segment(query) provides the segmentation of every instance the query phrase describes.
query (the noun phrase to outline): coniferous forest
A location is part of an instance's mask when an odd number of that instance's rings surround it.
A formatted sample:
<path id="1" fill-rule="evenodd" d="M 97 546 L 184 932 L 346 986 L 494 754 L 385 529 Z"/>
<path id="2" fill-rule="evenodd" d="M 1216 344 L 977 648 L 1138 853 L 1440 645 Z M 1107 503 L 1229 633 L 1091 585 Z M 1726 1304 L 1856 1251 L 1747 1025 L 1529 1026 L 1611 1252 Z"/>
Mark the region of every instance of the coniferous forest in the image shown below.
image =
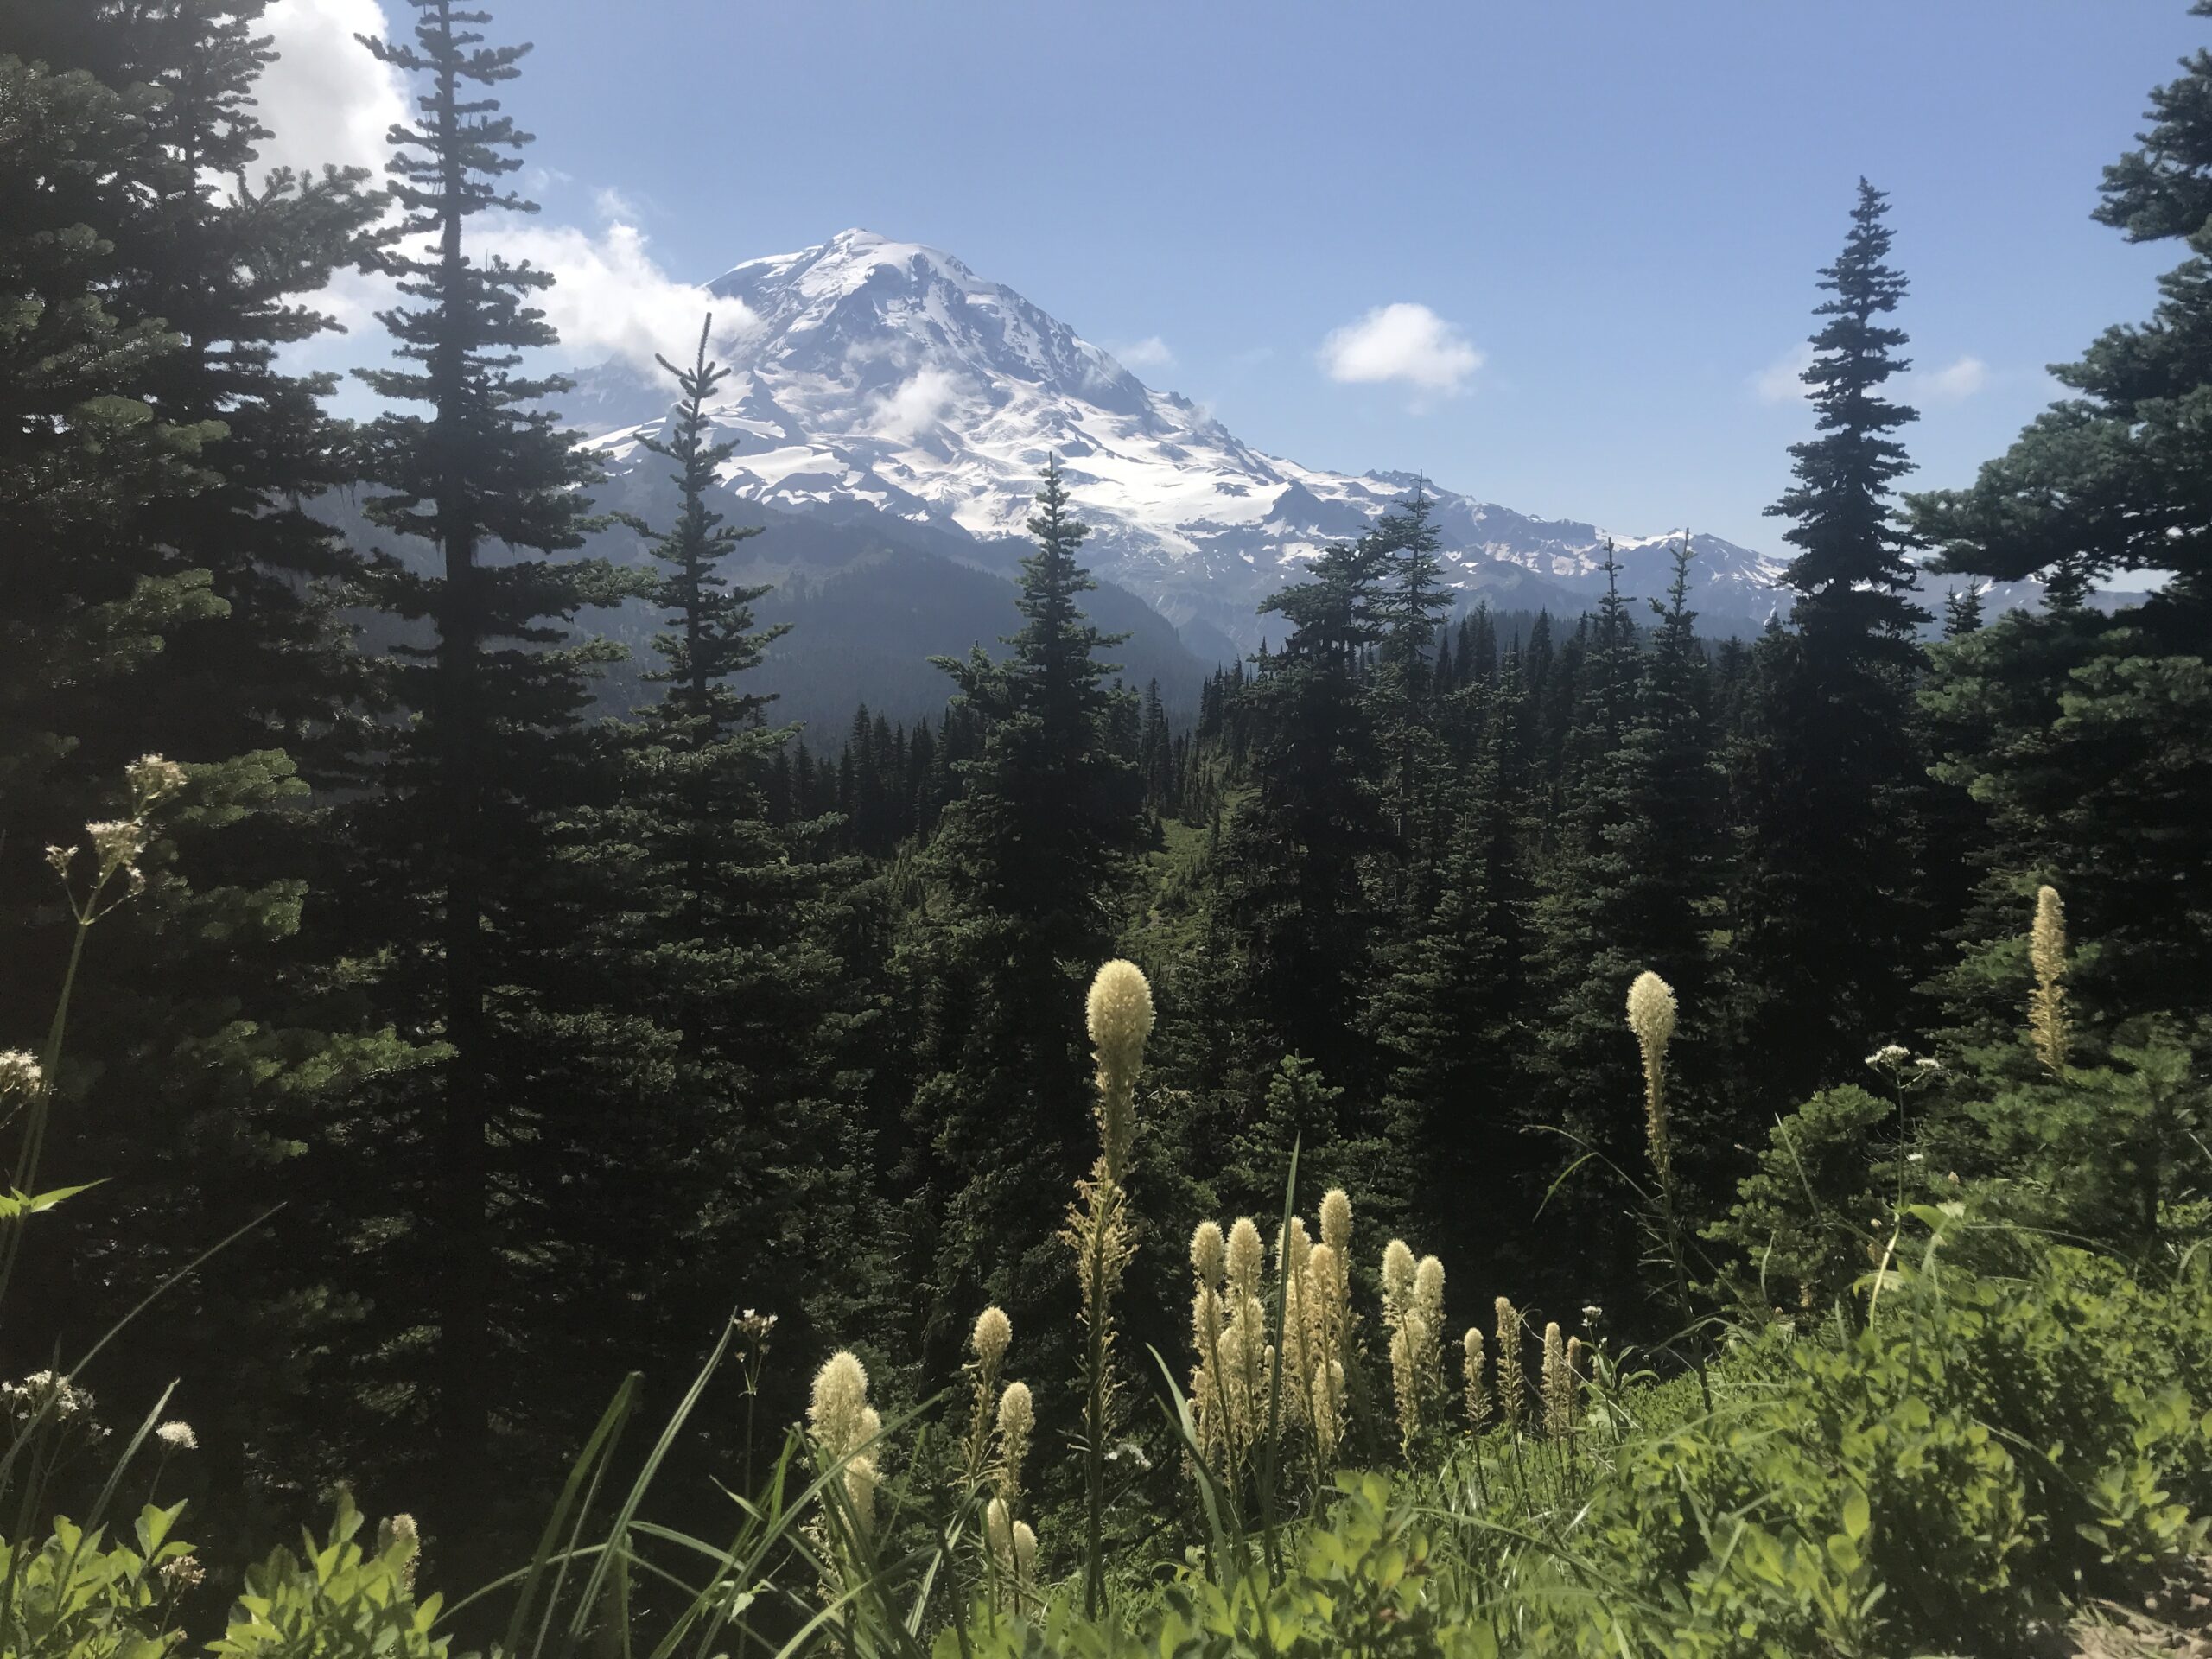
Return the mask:
<path id="1" fill-rule="evenodd" d="M 2199 1628 L 2212 1570 L 2212 52 L 2196 52 L 2102 180 L 2099 221 L 2170 257 L 2155 312 L 2113 323 L 2056 372 L 2066 391 L 1964 489 L 1911 493 L 1907 265 L 1873 183 L 1836 205 L 1834 260 L 1807 276 L 1811 427 L 1770 515 L 1787 572 L 1756 638 L 1701 627 L 1688 539 L 1662 592 L 1608 585 L 1584 615 L 1472 605 L 1446 583 L 1421 488 L 1267 602 L 1269 646 L 1190 687 L 1129 684 L 1090 613 L 1084 495 L 1046 456 L 999 648 L 942 659 L 942 715 L 798 731 L 758 683 L 778 632 L 731 560 L 760 531 L 715 485 L 725 375 L 706 334 L 666 340 L 658 516 L 623 519 L 640 556 L 607 558 L 601 457 L 565 424 L 543 270 L 482 254 L 481 226 L 523 207 L 525 10 L 407 0 L 372 51 L 417 98 L 384 175 L 262 168 L 263 0 L 12 0 L 0 10 L 0 1652 L 30 1655 L 1273 1655 L 2113 1653 Z M 334 377 L 290 367 L 338 276 L 390 277 L 371 416 L 340 418 Z M 1988 584 L 2033 580 L 2039 604 L 1984 613 Z M 632 651 L 604 622 L 626 604 L 658 620 Z"/>

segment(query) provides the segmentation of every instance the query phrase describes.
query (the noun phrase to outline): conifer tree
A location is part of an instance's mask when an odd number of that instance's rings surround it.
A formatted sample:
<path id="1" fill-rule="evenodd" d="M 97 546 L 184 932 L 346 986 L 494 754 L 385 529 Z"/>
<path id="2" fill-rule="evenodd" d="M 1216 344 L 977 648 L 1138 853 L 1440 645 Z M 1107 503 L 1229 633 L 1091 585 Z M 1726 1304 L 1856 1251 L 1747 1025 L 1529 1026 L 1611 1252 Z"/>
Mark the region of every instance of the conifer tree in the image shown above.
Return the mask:
<path id="1" fill-rule="evenodd" d="M 1223 898 L 1240 936 L 1248 983 L 1243 1001 L 1258 1017 L 1254 1034 L 1268 1061 L 1295 1052 L 1318 1063 L 1330 1084 L 1356 1090 L 1365 1081 L 1357 1029 L 1375 938 L 1374 917 L 1363 880 L 1363 862 L 1391 840 L 1382 791 L 1382 760 L 1370 710 L 1363 697 L 1362 658 L 1382 633 L 1380 595 L 1390 555 L 1372 532 L 1356 543 L 1334 544 L 1313 562 L 1311 580 L 1271 597 L 1265 608 L 1288 620 L 1294 630 L 1281 652 L 1261 658 L 1246 697 L 1253 728 L 1252 795 L 1235 815 L 1225 839 Z"/>
<path id="2" fill-rule="evenodd" d="M 854 1037 L 867 1020 L 833 945 L 836 890 L 855 880 L 853 864 L 818 855 L 828 827 L 813 816 L 775 821 L 766 791 L 794 729 L 766 723 L 773 698 L 745 683 L 785 626 L 756 626 L 753 607 L 771 588 L 731 582 L 725 563 L 759 530 L 732 525 L 709 504 L 719 467 L 739 446 L 715 439 L 712 404 L 728 372 L 708 358 L 709 318 L 689 367 L 661 360 L 679 396 L 664 431 L 643 446 L 672 465 L 677 505 L 648 546 L 659 575 L 646 598 L 664 623 L 652 645 L 660 662 L 644 677 L 661 695 L 636 715 L 600 856 L 625 848 L 615 925 L 598 929 L 610 1006 L 651 1008 L 661 1040 L 652 1094 L 584 1148 L 597 1166 L 588 1204 L 569 1203 L 563 1224 L 576 1240 L 604 1243 L 597 1283 L 640 1317 L 595 1322 L 607 1363 L 644 1368 L 672 1388 L 703 1338 L 734 1303 L 776 1311 L 787 1340 L 804 1343 L 850 1315 L 867 1287 L 872 1252 L 855 1246 L 871 1153 L 853 1088 Z"/>
<path id="3" fill-rule="evenodd" d="M 2183 60 L 2183 75 L 2153 92 L 2139 145 L 2106 169 L 2096 219 L 2134 243 L 2175 244 L 2182 260 L 2159 279 L 2160 299 L 2148 321 L 2107 328 L 2077 361 L 2052 370 L 2074 395 L 2048 408 L 1966 489 L 1916 498 L 1916 527 L 1940 549 L 1942 568 L 1978 578 L 2042 581 L 2050 606 L 2045 615 L 2011 613 L 1947 649 L 1930 702 L 1945 736 L 1944 776 L 1987 808 L 1994 842 L 1970 932 L 1980 947 L 1952 986 L 1953 1019 L 1966 1024 L 1970 1006 L 1993 1016 L 2018 973 L 2013 918 L 2042 880 L 2060 887 L 2079 932 L 2102 945 L 2076 977 L 2084 1004 L 2109 1010 L 2201 1009 L 2212 994 L 2212 545 L 2204 510 L 2200 432 L 2212 402 L 2212 264 L 2203 238 L 2212 217 L 2212 51 L 2201 48 Z M 2107 577 L 2145 579 L 2155 591 L 2108 615 L 2084 602 Z M 2212 4 L 2198 0 L 2191 15 L 2212 18 Z"/>
<path id="4" fill-rule="evenodd" d="M 1376 951 L 1388 968 L 1367 1015 L 1386 1068 L 1380 1118 L 1382 1142 L 1391 1151 L 1376 1195 L 1395 1216 L 1421 1218 L 1430 1236 L 1458 1247 L 1461 1259 L 1529 1264 L 1527 1193 L 1541 1186 L 1543 1150 L 1525 1134 L 1526 1055 L 1532 1039 L 1526 1022 L 1535 893 L 1529 861 L 1534 839 L 1516 664 L 1510 661 L 1500 684 L 1465 689 L 1454 697 L 1456 715 L 1470 728 L 1465 756 L 1451 771 L 1441 852 L 1421 903 Z"/>
<path id="5" fill-rule="evenodd" d="M 1056 460 L 1047 463 L 1029 528 L 1038 544 L 1022 563 L 1016 606 L 1023 621 L 1003 662 L 976 648 L 965 658 L 936 658 L 957 684 L 956 715 L 980 722 L 980 751 L 950 760 L 960 794 L 944 809 L 925 861 L 931 911 L 906 957 L 918 1034 L 919 1074 L 910 1121 L 921 1153 L 912 1205 L 920 1235 L 933 1239 L 936 1262 L 924 1315 L 932 1363 L 946 1361 L 961 1324 L 983 1299 L 1005 1306 L 1020 1327 L 1065 1338 L 1072 1318 L 1044 1318 L 1046 1308 L 1071 1308 L 1064 1250 L 1056 1243 L 1065 1184 L 1084 1167 L 1093 1132 L 1084 1026 L 1084 988 L 1098 964 L 1112 956 L 1115 921 L 1109 900 L 1125 858 L 1139 846 L 1142 795 L 1134 757 L 1116 749 L 1116 709 L 1133 700 L 1110 683 L 1101 653 L 1120 641 L 1088 621 L 1080 598 L 1096 585 L 1078 559 L 1084 536 Z M 941 756 L 953 756 L 954 717 Z"/>
<path id="6" fill-rule="evenodd" d="M 1688 603 L 1689 550 L 1687 537 L 1677 549 L 1667 602 L 1652 601 L 1658 626 L 1638 675 L 1619 702 L 1621 728 L 1577 784 L 1560 831 L 1560 858 L 1539 911 L 1546 1006 L 1535 1060 L 1550 1120 L 1602 1154 L 1610 1169 L 1636 1169 L 1643 1128 L 1637 1105 L 1641 1062 L 1620 1021 L 1622 988 L 1649 969 L 1678 987 L 1691 1014 L 1678 1044 L 1678 1109 L 1687 1113 L 1707 1082 L 1706 1043 L 1710 1015 L 1709 907 L 1724 871 L 1719 856 L 1725 785 L 1709 731 L 1707 665 Z M 1631 1205 L 1595 1168 L 1567 1204 L 1576 1234 L 1624 1291 L 1635 1283 L 1639 1241 Z M 1602 721 L 1608 699 L 1595 690 L 1586 703 L 1587 720 Z"/>
<path id="7" fill-rule="evenodd" d="M 27 0 L 0 15 L 0 48 L 41 54 L 46 67 L 11 63 L 0 143 L 1 216 L 0 307 L 24 326 L 0 331 L 16 418 L 0 432 L 0 926 L 16 943 L 0 975 L 0 1033 L 45 1018 L 52 996 L 60 896 L 35 852 L 108 811 L 124 764 L 150 750 L 186 763 L 191 784 L 144 860 L 149 890 L 101 931 L 102 962 L 77 999 L 80 1028 L 102 1033 L 56 1128 L 55 1166 L 107 1183 L 100 1204 L 77 1207 L 42 1235 L 56 1253 L 33 1274 L 41 1306 L 16 1307 L 12 1331 L 42 1353 L 86 1345 L 183 1262 L 267 1208 L 273 1171 L 291 1159 L 316 1117 L 371 1073 L 404 1068 L 410 1045 L 367 1016 L 302 925 L 340 859 L 305 786 L 352 782 L 359 711 L 372 698 L 336 607 L 355 559 L 305 503 L 352 476 L 345 431 L 323 410 L 330 378 L 286 372 L 278 351 L 332 326 L 312 303 L 333 270 L 364 258 L 380 200 L 358 169 L 251 176 L 261 142 L 253 91 L 270 57 L 257 0 L 75 4 Z M 231 1248 L 223 1274 L 148 1309 L 115 1386 L 155 1389 L 178 1376 L 224 1501 L 253 1505 L 318 1478 L 308 1370 L 290 1358 L 329 1340 L 316 1269 L 287 1216 Z"/>
<path id="8" fill-rule="evenodd" d="M 384 414 L 369 428 L 370 519 L 385 533 L 429 545 L 428 560 L 378 553 L 370 591 L 404 632 L 389 672 L 392 690 L 416 722 L 391 729 L 372 792 L 354 812 L 365 857 L 353 918 L 360 950 L 385 964 L 375 991 L 388 1016 L 439 1041 L 447 1058 L 356 1107 L 384 1120 L 386 1166 L 371 1166 L 371 1188 L 407 1218 L 375 1262 L 385 1339 L 429 1349 L 397 1397 L 430 1431 L 430 1512 L 449 1535 L 485 1545 L 484 1504 L 499 1489 L 525 1506 L 531 1493 L 492 1479 L 518 1424 L 501 1395 L 528 1380 L 509 1359 L 527 1324 L 518 1305 L 566 1293 L 555 1258 L 534 1254 L 542 1201 L 585 1116 L 643 1081 L 621 1054 L 647 1037 L 638 1016 L 607 1020 L 575 960 L 598 893 L 569 810 L 588 794 L 589 672 L 620 649 L 570 640 L 565 627 L 582 608 L 615 601 L 637 586 L 602 563 L 555 557 L 582 545 L 595 465 L 545 404 L 569 383 L 518 373 L 523 353 L 556 343 L 530 297 L 552 283 L 549 272 L 472 251 L 471 220 L 528 206 L 499 187 L 528 139 L 483 92 L 514 78 L 526 47 L 485 44 L 486 14 L 441 0 L 413 0 L 413 43 L 366 42 L 379 60 L 423 81 L 416 124 L 393 129 L 393 198 L 404 213 L 403 238 L 385 257 L 407 303 L 381 315 L 401 366 L 358 372 L 387 403 L 425 410 Z"/>
<path id="9" fill-rule="evenodd" d="M 1883 397 L 1885 385 L 1909 365 L 1897 354 L 1906 336 L 1885 321 L 1904 294 L 1905 280 L 1890 264 L 1885 196 L 1862 180 L 1844 251 L 1823 273 L 1812 365 L 1805 371 L 1817 435 L 1792 448 L 1796 483 L 1770 511 L 1792 521 L 1784 537 L 1799 550 L 1783 580 L 1797 594 L 1792 629 L 1762 641 L 1751 725 L 1735 760 L 1735 791 L 1746 852 L 1737 888 L 1735 941 L 1750 1110 L 1762 1112 L 1852 1074 L 1871 1036 L 1888 1040 L 1910 1033 L 1910 989 L 1926 968 L 1913 826 L 1926 776 L 1912 714 L 1911 674 L 1921 656 L 1912 631 L 1928 617 L 1911 600 L 1908 536 L 1898 524 L 1893 486 L 1910 465 L 1895 434 L 1914 414 Z"/>

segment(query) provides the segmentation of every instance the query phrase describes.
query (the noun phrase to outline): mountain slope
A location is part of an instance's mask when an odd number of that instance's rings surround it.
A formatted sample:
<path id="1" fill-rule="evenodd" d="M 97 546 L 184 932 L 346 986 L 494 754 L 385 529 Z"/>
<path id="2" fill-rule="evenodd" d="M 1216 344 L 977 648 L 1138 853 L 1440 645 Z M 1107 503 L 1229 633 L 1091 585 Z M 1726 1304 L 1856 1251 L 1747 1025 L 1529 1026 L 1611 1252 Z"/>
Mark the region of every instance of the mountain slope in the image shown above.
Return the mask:
<path id="1" fill-rule="evenodd" d="M 1007 287 L 983 280 L 948 253 L 853 229 L 814 249 L 745 262 L 707 285 L 719 317 L 741 326 L 718 423 L 742 445 L 722 474 L 734 494 L 777 508 L 856 520 L 877 514 L 946 531 L 979 543 L 1021 536 L 1039 467 L 1057 453 L 1092 537 L 1087 550 L 1096 573 L 1139 595 L 1203 648 L 1223 638 L 1249 650 L 1264 633 L 1255 607 L 1329 542 L 1356 535 L 1415 483 L 1402 474 L 1342 474 L 1312 468 L 1250 448 L 1186 398 L 1148 388 L 1108 353 Z M 1452 585 L 1511 604 L 1575 603 L 1598 587 L 1604 533 L 1587 523 L 1539 520 L 1431 484 Z M 595 435 L 618 474 L 652 461 L 636 441 L 664 417 L 664 394 L 614 366 L 586 374 L 565 410 Z M 1695 537 L 1697 602 L 1717 620 L 1753 624 L 1772 610 L 1776 561 L 1710 536 Z M 1656 595 L 1664 586 L 1668 537 L 1617 537 L 1629 592 Z"/>

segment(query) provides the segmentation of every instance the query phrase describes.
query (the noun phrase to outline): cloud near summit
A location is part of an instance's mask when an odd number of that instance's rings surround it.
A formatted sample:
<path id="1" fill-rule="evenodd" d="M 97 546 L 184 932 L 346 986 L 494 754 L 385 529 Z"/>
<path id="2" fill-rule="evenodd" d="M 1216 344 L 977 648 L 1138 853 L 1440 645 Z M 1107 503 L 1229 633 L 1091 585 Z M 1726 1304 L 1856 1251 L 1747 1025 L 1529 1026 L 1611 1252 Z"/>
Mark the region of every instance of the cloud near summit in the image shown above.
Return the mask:
<path id="1" fill-rule="evenodd" d="M 636 207 L 617 190 L 594 192 L 595 227 L 494 212 L 472 224 L 472 254 L 526 262 L 554 272 L 557 285 L 533 299 L 561 334 L 560 359 L 580 364 L 613 357 L 644 376 L 658 378 L 657 353 L 687 363 L 709 308 L 714 312 L 714 346 L 727 351 L 755 321 L 735 301 L 713 300 L 696 287 L 670 276 L 653 257 Z M 381 183 L 388 127 L 410 115 L 409 93 L 400 77 L 372 57 L 354 35 L 394 36 L 391 16 L 378 0 L 277 0 L 265 19 L 278 54 L 256 90 L 259 116 L 273 136 L 264 148 L 263 162 L 313 168 L 324 162 L 367 167 Z M 342 273 L 321 303 L 351 327 L 363 330 L 373 310 L 397 298 L 384 279 Z M 369 333 L 365 349 L 373 356 L 381 346 Z M 545 186 L 574 183 L 547 174 Z"/>
<path id="2" fill-rule="evenodd" d="M 1459 328 L 1421 303 L 1400 302 L 1371 309 L 1359 319 L 1331 333 L 1318 353 L 1322 368 L 1333 381 L 1353 384 L 1400 382 L 1426 394 L 1455 395 L 1483 365 L 1485 357 Z"/>

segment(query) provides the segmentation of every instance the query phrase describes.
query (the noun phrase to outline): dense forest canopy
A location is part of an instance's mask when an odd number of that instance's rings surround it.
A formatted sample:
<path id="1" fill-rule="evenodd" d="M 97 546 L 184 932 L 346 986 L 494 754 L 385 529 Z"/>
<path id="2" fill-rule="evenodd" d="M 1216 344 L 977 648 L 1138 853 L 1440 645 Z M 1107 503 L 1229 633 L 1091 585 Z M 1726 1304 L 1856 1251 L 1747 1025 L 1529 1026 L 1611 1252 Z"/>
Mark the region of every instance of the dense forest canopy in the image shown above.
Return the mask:
<path id="1" fill-rule="evenodd" d="M 1887 1365 L 1866 1292 L 1960 1205 L 2065 1241 L 2090 1263 L 2017 1270 L 2054 1298 L 2199 1294 L 2212 957 L 2212 612 L 2202 413 L 2212 403 L 2212 54 L 2194 56 L 2104 182 L 2100 219 L 2135 241 L 2180 244 L 2151 319 L 2115 324 L 2058 373 L 2069 391 L 1964 489 L 1910 495 L 1906 265 L 1872 184 L 1836 207 L 1840 252 L 1815 279 L 1808 437 L 1774 513 L 1791 554 L 1775 621 L 1752 641 L 1700 630 L 1687 540 L 1664 593 L 1606 591 L 1580 617 L 1455 605 L 1421 487 L 1267 604 L 1269 646 L 1187 687 L 1128 684 L 1087 600 L 1083 495 L 1047 457 L 1001 640 L 937 662 L 943 712 L 800 733 L 756 683 L 782 629 L 730 562 L 760 530 L 719 493 L 709 334 L 667 341 L 666 512 L 625 523 L 644 559 L 599 558 L 596 454 L 563 423 L 540 271 L 480 253 L 530 143 L 502 107 L 526 60 L 502 17 L 423 0 L 372 50 L 416 94 L 386 177 L 259 170 L 253 86 L 270 62 L 258 0 L 14 0 L 0 16 L 0 1051 L 16 1194 L 0 1213 L 0 1369 L 16 1390 L 1 1484 L 81 1516 L 106 1465 L 34 1451 L 77 1354 L 104 1407 L 188 1416 L 164 1478 L 221 1584 L 327 1507 L 415 1517 L 442 1584 L 474 1587 L 524 1560 L 607 1407 L 686 1418 L 670 1522 L 715 1530 L 810 1408 L 809 1454 L 849 1471 L 810 1546 L 830 1583 L 876 1523 L 877 1438 L 950 1400 L 950 1428 L 901 1474 L 993 1503 L 957 1592 L 1060 1578 L 1096 1613 L 1126 1561 L 1213 1547 L 1179 1515 L 1193 1479 L 1232 1506 L 1344 1468 L 1449 1462 L 1444 1424 L 1469 1422 L 1478 1490 L 1585 1481 L 1565 1451 L 1618 1355 L 1713 1404 L 1737 1347 L 1802 1338 L 1808 1401 Z M 391 280 L 372 419 L 340 419 L 332 378 L 288 366 L 345 270 Z M 1865 1629 L 1974 1630 L 1899 1593 Z M 2031 577 L 2048 603 L 1984 620 L 1982 586 Z M 626 604 L 658 629 L 627 659 L 602 619 Z M 1464 1401 L 1435 1380 L 1469 1325 Z M 1914 597 L 1927 568 L 1951 584 L 1940 620 Z M 909 1637 L 965 1617 L 948 1592 Z M 685 1405 L 702 1355 L 734 1357 Z M 2212 1402 L 2177 1381 L 2176 1425 Z M 414 1531 L 378 1546 L 411 1575 Z"/>

